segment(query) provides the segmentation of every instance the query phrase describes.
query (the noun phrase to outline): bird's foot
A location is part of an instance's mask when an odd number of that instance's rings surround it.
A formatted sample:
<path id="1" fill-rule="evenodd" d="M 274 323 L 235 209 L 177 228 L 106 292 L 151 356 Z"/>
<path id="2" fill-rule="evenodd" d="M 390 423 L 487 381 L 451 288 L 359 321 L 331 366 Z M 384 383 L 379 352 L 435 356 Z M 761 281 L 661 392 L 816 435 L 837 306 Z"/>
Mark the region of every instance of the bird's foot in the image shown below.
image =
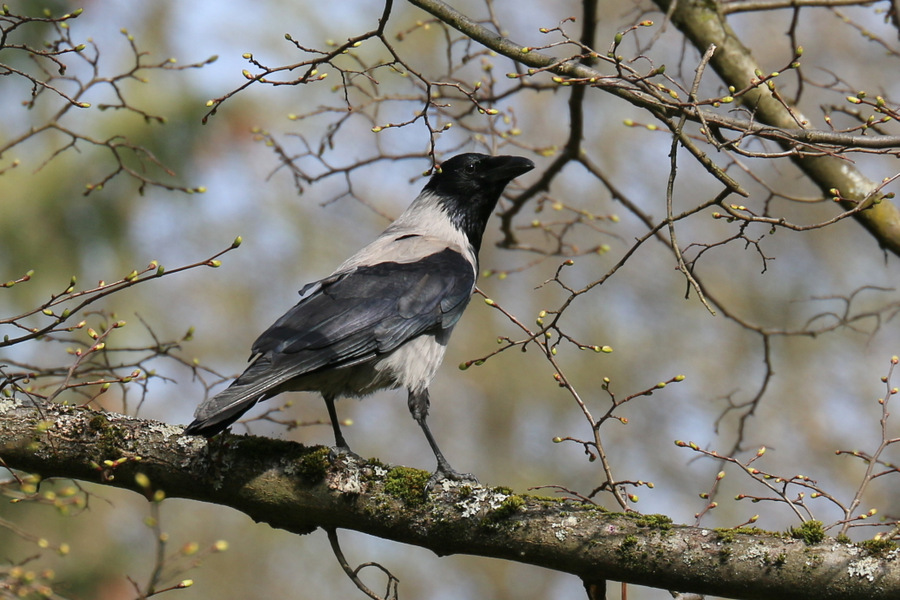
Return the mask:
<path id="1" fill-rule="evenodd" d="M 476 477 L 470 473 L 459 473 L 448 466 L 439 466 L 437 470 L 433 473 L 426 484 L 426 490 L 430 490 L 440 483 L 447 480 L 457 482 L 478 485 L 479 483 Z"/>
<path id="2" fill-rule="evenodd" d="M 367 462 L 361 456 L 351 451 L 347 445 L 335 446 L 330 448 L 328 458 L 331 463 L 333 463 L 343 458 L 350 458 L 359 463 Z"/>

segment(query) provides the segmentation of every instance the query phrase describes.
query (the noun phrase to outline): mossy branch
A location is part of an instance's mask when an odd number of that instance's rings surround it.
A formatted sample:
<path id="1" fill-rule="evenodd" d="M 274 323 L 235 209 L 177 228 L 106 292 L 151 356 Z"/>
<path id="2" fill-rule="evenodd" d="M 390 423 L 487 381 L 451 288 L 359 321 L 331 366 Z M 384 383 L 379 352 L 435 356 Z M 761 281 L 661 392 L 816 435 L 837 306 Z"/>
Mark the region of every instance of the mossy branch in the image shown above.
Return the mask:
<path id="1" fill-rule="evenodd" d="M 349 456 L 330 462 L 327 449 L 267 438 L 228 435 L 210 445 L 202 438 L 182 436 L 183 427 L 86 409 L 56 405 L 32 406 L 14 399 L 0 399 L 0 458 L 7 467 L 47 477 L 64 477 L 130 489 L 154 499 L 160 489 L 167 495 L 230 506 L 274 527 L 304 535 L 319 527 L 351 529 L 388 539 L 427 548 L 439 555 L 462 553 L 506 559 L 575 574 L 587 582 L 608 579 L 677 590 L 739 598 L 791 599 L 864 597 L 875 600 L 900 596 L 900 550 L 878 553 L 830 539 L 811 545 L 790 536 L 749 529 L 719 531 L 673 524 L 666 516 L 613 513 L 570 501 L 515 494 L 508 489 L 456 484 L 441 486 L 426 496 L 421 485 L 426 474 L 411 468 L 389 468 L 376 461 L 360 464 Z"/>

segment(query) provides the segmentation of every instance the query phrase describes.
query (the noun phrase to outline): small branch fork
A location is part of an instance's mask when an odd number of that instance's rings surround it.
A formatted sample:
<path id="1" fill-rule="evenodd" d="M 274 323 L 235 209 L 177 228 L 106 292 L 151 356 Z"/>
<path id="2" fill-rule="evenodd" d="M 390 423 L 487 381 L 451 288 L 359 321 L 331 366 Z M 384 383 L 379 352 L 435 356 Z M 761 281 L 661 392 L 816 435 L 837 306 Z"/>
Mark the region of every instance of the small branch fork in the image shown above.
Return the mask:
<path id="1" fill-rule="evenodd" d="M 123 277 L 110 283 L 102 281 L 95 287 L 79 291 L 75 291 L 76 280 L 74 276 L 62 292 L 56 293 L 37 307 L 19 315 L 0 319 L 0 328 L 7 326 L 23 332 L 16 336 L 6 333 L 0 341 L 0 349 L 59 332 L 69 332 L 82 328 L 85 324 L 81 322 L 73 326 L 65 326 L 76 314 L 101 299 L 123 290 L 149 281 L 200 267 L 218 267 L 222 263 L 218 259 L 225 254 L 237 248 L 242 241 L 239 236 L 229 247 L 204 260 L 167 271 L 164 267 L 153 261 L 146 267 L 139 271 L 135 270 Z M 30 272 L 17 279 L 0 285 L 0 289 L 12 287 L 31 280 L 34 272 Z M 35 326 L 25 323 L 29 318 L 42 315 L 50 318 L 51 322 L 45 325 Z"/>
<path id="2" fill-rule="evenodd" d="M 843 518 L 823 526 L 824 532 L 839 527 L 838 536 L 846 536 L 851 527 L 877 527 L 884 530 L 875 535 L 875 540 L 900 539 L 900 522 L 896 515 L 877 522 L 871 522 L 871 518 L 877 514 L 877 508 L 858 513 L 866 493 L 873 481 L 887 476 L 900 477 L 900 467 L 882 458 L 889 449 L 900 442 L 900 438 L 892 434 L 889 425 L 889 401 L 900 392 L 892 382 L 895 369 L 900 359 L 895 355 L 890 361 L 888 372 L 880 379 L 885 386 L 885 396 L 877 399 L 882 413 L 879 420 L 881 439 L 877 448 L 871 453 L 858 450 L 837 450 L 835 454 L 855 457 L 863 461 L 866 467 L 852 499 L 847 503 L 823 488 L 814 480 L 802 474 L 788 476 L 774 474 L 761 469 L 753 464 L 767 453 L 767 447 L 759 447 L 748 460 L 742 460 L 707 449 L 701 448 L 693 442 L 675 441 L 676 446 L 689 449 L 702 456 L 735 466 L 741 472 L 766 489 L 770 495 L 761 495 L 741 493 L 734 497 L 736 501 L 749 500 L 754 503 L 769 502 L 787 505 L 801 522 L 817 519 L 807 499 L 823 498 L 840 510 Z M 719 484 L 726 476 L 725 470 L 719 471 L 710 490 L 699 495 L 708 502 L 695 516 L 697 527 L 705 514 L 719 506 L 715 498 L 719 490 Z M 760 515 L 754 515 L 744 525 L 755 523 Z"/>
<path id="3" fill-rule="evenodd" d="M 128 99 L 123 89 L 124 84 L 130 82 L 147 83 L 147 72 L 162 71 L 177 71 L 200 68 L 215 61 L 215 56 L 198 63 L 180 65 L 172 58 L 150 63 L 148 52 L 140 50 L 133 36 L 123 29 L 133 60 L 130 67 L 115 75 L 103 75 L 101 67 L 101 52 L 93 42 L 78 43 L 73 40 L 72 23 L 82 13 L 81 9 L 54 18 L 47 10 L 44 17 L 32 17 L 14 14 L 5 7 L 0 14 L 0 49 L 26 55 L 36 66 L 30 70 L 0 61 L 0 74 L 23 79 L 31 85 L 31 96 L 21 104 L 27 109 L 34 108 L 38 100 L 50 94 L 60 100 L 59 107 L 44 123 L 12 136 L 0 146 L 0 157 L 37 136 L 59 134 L 64 139 L 34 170 L 39 171 L 68 150 L 80 151 L 80 146 L 86 145 L 107 151 L 113 165 L 104 175 L 85 185 L 83 195 L 88 195 L 100 189 L 123 173 L 136 182 L 140 193 L 151 187 L 187 193 L 203 192 L 205 188 L 177 185 L 155 175 L 157 171 L 169 178 L 176 176 L 174 171 L 161 162 L 149 149 L 120 135 L 102 139 L 90 136 L 67 124 L 65 118 L 79 111 L 125 111 L 138 115 L 148 124 L 165 124 L 167 118 L 144 111 Z M 110 88 L 118 102 L 94 106 L 83 100 L 99 88 Z M 29 36 L 40 36 L 45 28 L 51 31 L 42 48 L 12 41 L 16 34 L 27 31 Z M 15 158 L 8 166 L 0 167 L 0 175 L 21 165 L 21 161 Z M 80 126 L 84 121 L 85 115 L 81 112 L 78 117 Z M 69 74 L 70 69 L 78 73 Z"/>
<path id="4" fill-rule="evenodd" d="M 536 320 L 539 330 L 533 330 L 493 300 L 487 297 L 482 290 L 476 288 L 476 293 L 484 297 L 487 305 L 499 311 L 525 334 L 524 338 L 516 340 L 509 337 L 497 338 L 502 347 L 480 358 L 467 361 L 459 365 L 462 370 L 481 365 L 493 356 L 512 348 L 520 348 L 524 352 L 531 343 L 535 344 L 554 370 L 553 379 L 571 395 L 591 428 L 592 436 L 590 441 L 569 437 L 556 437 L 553 441 L 557 443 L 569 441 L 582 445 L 590 461 L 599 460 L 605 478 L 605 482 L 584 497 L 589 499 L 602 491 L 610 492 L 622 508 L 628 509 L 628 501 L 637 502 L 639 498 L 634 494 L 627 494 L 623 491 L 626 486 L 638 487 L 642 486 L 653 487 L 653 483 L 640 480 L 618 480 L 614 477 L 609 459 L 603 446 L 600 429 L 603 424 L 611 420 L 627 425 L 628 419 L 614 415 L 616 408 L 636 398 L 648 396 L 672 383 L 682 382 L 686 377 L 679 375 L 619 400 L 612 391 L 610 378 L 603 378 L 603 389 L 610 398 L 610 407 L 598 418 L 594 417 L 588 404 L 568 377 L 557 358 L 558 346 L 564 340 L 581 350 L 592 350 L 598 353 L 611 353 L 613 348 L 586 344 L 563 332 L 558 324 L 559 312 L 548 324 L 543 321 L 551 312 L 543 310 Z M 564 286 L 558 279 L 559 273 L 554 281 Z"/>
<path id="5" fill-rule="evenodd" d="M 687 119 L 687 115 L 683 114 L 674 130 L 674 134 L 670 152 L 670 171 L 667 184 L 666 199 L 667 224 L 670 237 L 670 246 L 675 255 L 678 264 L 678 268 L 686 278 L 690 287 L 694 289 L 702 303 L 713 316 L 717 313 L 710 305 L 699 283 L 685 263 L 675 232 L 675 222 L 673 217 L 674 187 L 677 170 L 677 148 L 679 140 L 683 137 L 683 129 Z M 705 52 L 696 70 L 696 74 L 689 96 L 691 100 L 696 102 L 696 96 L 704 70 L 716 50 L 714 43 Z M 724 178 L 724 172 L 718 177 L 724 181 L 730 190 L 746 196 L 746 192 L 735 182 L 730 177 Z M 716 173 L 721 173 L 717 168 Z"/>
<path id="6" fill-rule="evenodd" d="M 341 549 L 336 529 L 332 528 L 325 528 L 330 545 L 335 556 L 345 573 L 359 590 L 373 600 L 397 600 L 399 581 L 390 571 L 378 563 L 372 562 L 363 563 L 354 569 L 348 563 Z M 359 576 L 360 571 L 368 567 L 374 567 L 383 572 L 387 578 L 386 590 L 383 596 L 380 596 L 363 583 Z"/>

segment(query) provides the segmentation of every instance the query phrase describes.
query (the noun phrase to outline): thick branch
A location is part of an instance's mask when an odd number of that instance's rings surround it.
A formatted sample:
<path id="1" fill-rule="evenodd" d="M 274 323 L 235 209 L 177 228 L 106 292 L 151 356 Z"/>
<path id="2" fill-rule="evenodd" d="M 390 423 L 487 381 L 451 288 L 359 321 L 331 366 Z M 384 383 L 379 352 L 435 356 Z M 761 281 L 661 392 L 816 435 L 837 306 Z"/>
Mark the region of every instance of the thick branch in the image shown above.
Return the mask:
<path id="1" fill-rule="evenodd" d="M 38 408 L 5 398 L 0 404 L 0 458 L 10 467 L 49 477 L 68 477 L 150 493 L 135 482 L 136 473 L 147 475 L 154 489 L 163 489 L 168 497 L 182 497 L 229 506 L 269 525 L 303 535 L 318 527 L 351 529 L 388 539 L 427 548 L 440 555 L 463 553 L 507 559 L 571 573 L 587 581 L 610 579 L 657 587 L 739 598 L 865 598 L 875 600 L 900 596 L 900 553 L 894 551 L 880 557 L 870 556 L 859 548 L 830 540 L 813 546 L 775 534 L 752 534 L 671 525 L 665 517 L 617 514 L 563 500 L 513 495 L 508 490 L 456 484 L 440 486 L 426 498 L 422 490 L 429 474 L 405 467 L 387 468 L 375 462 L 359 465 L 352 457 L 329 462 L 327 450 L 277 440 L 245 436 L 226 436 L 210 448 L 202 438 L 182 436 L 182 427 L 55 404 Z"/>

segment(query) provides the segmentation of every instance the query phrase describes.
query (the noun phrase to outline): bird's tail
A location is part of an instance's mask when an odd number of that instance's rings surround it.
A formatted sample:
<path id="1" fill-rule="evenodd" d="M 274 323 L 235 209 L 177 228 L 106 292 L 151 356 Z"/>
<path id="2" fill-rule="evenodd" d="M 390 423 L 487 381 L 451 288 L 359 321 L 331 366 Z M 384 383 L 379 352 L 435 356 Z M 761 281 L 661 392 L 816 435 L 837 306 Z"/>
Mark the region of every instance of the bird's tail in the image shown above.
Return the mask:
<path id="1" fill-rule="evenodd" d="M 237 420 L 257 403 L 270 395 L 270 386 L 259 376 L 266 372 L 269 366 L 266 361 L 258 359 L 250 367 L 227 388 L 213 397 L 206 400 L 196 409 L 194 421 L 187 426 L 184 432 L 187 435 L 202 435 L 206 437 L 210 437 L 224 430 Z"/>
<path id="2" fill-rule="evenodd" d="M 243 398 L 239 390 L 232 390 L 233 385 L 202 404 L 196 412 L 194 421 L 185 428 L 184 435 L 202 435 L 206 437 L 210 437 L 226 429 L 265 396 L 260 396 L 253 398 Z"/>

